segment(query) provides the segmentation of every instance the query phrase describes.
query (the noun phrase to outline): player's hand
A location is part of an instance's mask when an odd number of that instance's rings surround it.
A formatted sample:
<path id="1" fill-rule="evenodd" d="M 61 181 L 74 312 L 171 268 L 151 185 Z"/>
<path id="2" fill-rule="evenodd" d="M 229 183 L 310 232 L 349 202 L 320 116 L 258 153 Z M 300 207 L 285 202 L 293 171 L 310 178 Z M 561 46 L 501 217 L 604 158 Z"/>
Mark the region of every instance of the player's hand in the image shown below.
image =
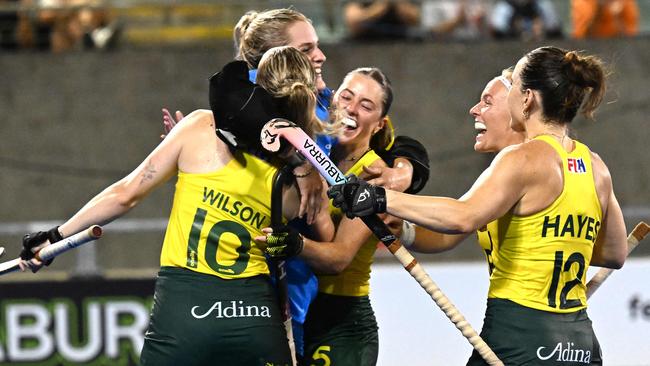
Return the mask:
<path id="1" fill-rule="evenodd" d="M 179 122 L 184 118 L 183 113 L 177 110 L 175 113 L 175 118 L 166 108 L 162 108 L 163 118 L 163 126 L 164 134 L 160 135 L 161 139 L 164 139 L 175 126 Z"/>
<path id="2" fill-rule="evenodd" d="M 262 231 L 267 235 L 254 238 L 258 241 L 268 243 L 265 251 L 268 256 L 275 259 L 284 259 L 296 256 L 302 251 L 304 244 L 302 235 L 296 230 L 286 225 L 284 225 L 271 228 L 264 228 Z"/>
<path id="3" fill-rule="evenodd" d="M 348 218 L 361 217 L 386 212 L 386 197 L 384 188 L 372 185 L 365 181 L 360 179 L 353 175 L 349 175 L 347 183 L 332 186 L 328 191 L 328 195 L 333 201 L 333 205 L 345 212 Z"/>
<path id="4" fill-rule="evenodd" d="M 20 267 L 23 271 L 28 267 L 34 272 L 38 271 L 43 264 L 48 266 L 52 263 L 53 259 L 43 262 L 40 261 L 35 258 L 35 253 L 46 246 L 59 241 L 63 239 L 63 237 L 58 230 L 58 226 L 57 226 L 45 232 L 41 231 L 27 234 L 23 237 L 22 249 L 19 257 L 22 259 Z"/>
<path id="5" fill-rule="evenodd" d="M 35 258 L 33 258 L 27 261 L 23 260 L 22 260 L 18 263 L 20 270 L 24 272 L 27 269 L 34 273 L 38 272 L 45 264 L 45 263 Z M 48 262 L 51 263 L 51 261 Z"/>
<path id="6" fill-rule="evenodd" d="M 324 200 L 323 201 L 324 187 L 323 180 L 310 163 L 306 163 L 295 168 L 294 173 L 300 194 L 300 206 L 298 216 L 302 217 L 306 215 L 307 224 L 311 225 L 322 208 Z"/>
<path id="7" fill-rule="evenodd" d="M 387 189 L 402 192 L 406 191 L 411 185 L 413 174 L 413 166 L 408 160 L 401 158 L 397 158 L 393 168 L 389 167 L 363 167 L 364 172 L 366 175 L 366 180 L 371 184 L 381 186 Z"/>
<path id="8" fill-rule="evenodd" d="M 380 215 L 383 221 L 392 233 L 398 237 L 401 235 L 404 220 L 395 216 L 390 215 L 386 214 L 382 214 L 384 215 Z"/>

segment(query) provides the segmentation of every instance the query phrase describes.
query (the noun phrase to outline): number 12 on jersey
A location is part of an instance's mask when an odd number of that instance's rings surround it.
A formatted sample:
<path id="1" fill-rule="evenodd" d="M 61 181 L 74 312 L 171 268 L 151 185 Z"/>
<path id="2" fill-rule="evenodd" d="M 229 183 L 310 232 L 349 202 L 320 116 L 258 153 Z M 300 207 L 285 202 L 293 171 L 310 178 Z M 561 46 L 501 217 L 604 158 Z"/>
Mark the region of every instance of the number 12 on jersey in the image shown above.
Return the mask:
<path id="1" fill-rule="evenodd" d="M 564 251 L 556 251 L 555 255 L 553 273 L 548 295 L 548 304 L 550 307 L 557 308 L 558 290 L 562 274 L 570 271 L 572 266 L 574 263 L 578 265 L 578 270 L 576 273 L 575 278 L 565 282 L 559 294 L 559 309 L 567 309 L 580 306 L 582 305 L 580 299 L 567 299 L 569 292 L 577 285 L 581 283 L 585 268 L 585 260 L 582 254 L 577 252 L 570 254 L 564 262 Z"/>

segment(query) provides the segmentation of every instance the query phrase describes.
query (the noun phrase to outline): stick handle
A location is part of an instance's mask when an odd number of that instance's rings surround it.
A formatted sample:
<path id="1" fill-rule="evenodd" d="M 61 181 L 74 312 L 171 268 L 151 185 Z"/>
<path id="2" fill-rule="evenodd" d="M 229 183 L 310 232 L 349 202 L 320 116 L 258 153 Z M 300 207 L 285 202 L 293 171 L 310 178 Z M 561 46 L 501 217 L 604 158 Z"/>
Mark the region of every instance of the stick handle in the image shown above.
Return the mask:
<path id="1" fill-rule="evenodd" d="M 503 364 L 492 350 L 473 328 L 463 315 L 440 289 L 408 250 L 401 245 L 397 239 L 387 249 L 394 255 L 403 266 L 420 285 L 431 297 L 438 306 L 475 349 L 489 365 L 499 365 L 503 366 Z"/>
<path id="2" fill-rule="evenodd" d="M 102 236 L 103 230 L 101 226 L 97 225 L 93 225 L 87 229 L 55 243 L 51 244 L 40 250 L 35 254 L 35 258 L 41 261 L 47 261 L 67 251 L 89 242 L 97 239 Z M 16 258 L 16 259 L 0 264 L 0 275 L 12 272 L 19 269 L 20 258 Z"/>
<path id="3" fill-rule="evenodd" d="M 47 246 L 36 253 L 35 256 L 39 261 L 47 261 L 67 251 L 75 248 L 89 242 L 97 239 L 101 237 L 103 233 L 102 227 L 98 225 L 94 225 L 83 231 L 57 242 Z"/>
<path id="4" fill-rule="evenodd" d="M 632 252 L 650 231 L 650 226 L 644 222 L 639 222 L 627 237 L 628 255 Z M 589 281 L 587 284 L 587 290 L 586 292 L 587 298 L 590 298 L 593 294 L 612 273 L 614 270 L 610 268 L 601 268 Z"/>
<path id="5" fill-rule="evenodd" d="M 471 326 L 464 317 L 442 292 L 410 253 L 400 245 L 396 238 L 378 216 L 372 215 L 361 218 L 374 234 L 402 264 L 406 270 L 410 273 L 467 339 L 489 365 L 503 365 L 496 355 Z M 313 140 L 292 122 L 281 119 L 274 119 L 266 124 L 262 131 L 262 145 L 269 150 L 277 151 L 279 147 L 278 137 L 282 137 L 293 146 L 310 161 L 330 185 L 345 183 L 346 177 Z"/>

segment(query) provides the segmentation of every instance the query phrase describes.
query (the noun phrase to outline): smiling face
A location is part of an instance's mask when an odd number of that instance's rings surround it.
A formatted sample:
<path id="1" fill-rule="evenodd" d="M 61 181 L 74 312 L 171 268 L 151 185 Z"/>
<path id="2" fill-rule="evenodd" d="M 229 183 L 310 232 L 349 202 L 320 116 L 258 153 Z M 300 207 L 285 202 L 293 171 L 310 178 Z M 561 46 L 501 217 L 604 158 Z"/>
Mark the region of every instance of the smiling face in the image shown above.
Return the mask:
<path id="1" fill-rule="evenodd" d="M 369 76 L 359 73 L 352 73 L 347 76 L 335 94 L 333 100 L 333 105 L 336 110 L 335 115 L 340 115 L 342 121 L 346 126 L 339 138 L 338 143 L 342 145 L 368 146 L 371 136 L 385 126 L 384 116 L 382 116 L 384 93 L 380 84 Z"/>
<path id="2" fill-rule="evenodd" d="M 486 86 L 481 95 L 480 101 L 470 109 L 469 113 L 474 117 L 474 125 L 477 132 L 474 148 L 476 152 L 497 152 L 510 145 L 523 142 L 523 136 L 510 128 L 510 116 L 507 101 L 508 90 L 504 83 L 497 78 L 493 78 Z"/>
<path id="3" fill-rule="evenodd" d="M 316 72 L 317 79 L 316 85 L 318 90 L 323 90 L 326 86 L 321 74 L 323 65 L 327 58 L 319 47 L 319 40 L 315 30 L 311 24 L 311 23 L 304 21 L 296 21 L 287 28 L 287 34 L 289 41 L 288 45 L 296 48 L 308 56 Z"/>

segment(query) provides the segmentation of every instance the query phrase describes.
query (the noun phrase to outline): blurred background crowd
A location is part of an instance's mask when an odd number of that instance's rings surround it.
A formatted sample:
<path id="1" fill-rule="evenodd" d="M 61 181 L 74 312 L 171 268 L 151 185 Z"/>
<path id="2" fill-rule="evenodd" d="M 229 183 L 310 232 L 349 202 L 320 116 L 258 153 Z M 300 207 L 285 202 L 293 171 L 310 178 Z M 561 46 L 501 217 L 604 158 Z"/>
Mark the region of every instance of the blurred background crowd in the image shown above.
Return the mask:
<path id="1" fill-rule="evenodd" d="M 296 4 L 310 17 L 324 42 L 412 41 L 434 42 L 455 41 L 469 42 L 490 39 L 537 40 L 567 38 L 603 38 L 635 36 L 648 33 L 647 19 L 650 15 L 650 1 L 644 0 L 402 0 L 384 1 L 314 0 L 288 1 L 178 0 L 0 0 L 0 50 L 30 50 L 60 52 L 97 49 L 107 50 L 119 46 L 130 46 L 146 44 L 203 42 L 213 39 L 232 37 L 231 30 L 241 14 L 248 8 L 264 9 Z"/>
<path id="2" fill-rule="evenodd" d="M 650 222 L 650 164 L 648 157 L 650 101 L 650 0 L 405 0 L 383 1 L 305 0 L 0 0 L 0 111 L 4 112 L 0 128 L 0 226 L 0 246 L 7 248 L 3 261 L 19 256 L 23 234 L 58 225 L 103 188 L 128 174 L 160 141 L 162 107 L 185 112 L 208 107 L 208 78 L 233 58 L 233 27 L 245 12 L 292 6 L 312 20 L 327 60 L 323 75 L 329 87 L 336 88 L 348 71 L 360 66 L 378 66 L 391 78 L 395 99 L 390 113 L 398 134 L 417 138 L 426 145 L 432 170 L 423 195 L 458 197 L 468 190 L 493 157 L 473 151 L 476 133 L 474 117 L 467 112 L 478 101 L 485 84 L 531 49 L 548 44 L 598 55 L 611 67 L 609 89 L 595 122 L 577 118 L 571 136 L 593 147 L 608 165 L 629 231 L 641 220 Z M 172 203 L 174 182 L 168 182 L 126 217 L 108 225 L 103 239 L 61 256 L 40 274 L 22 273 L 0 276 L 0 365 L 137 364 L 142 338 L 131 335 L 146 328 L 155 277 L 160 264 L 159 253 Z M 381 332 L 380 365 L 454 365 L 465 361 L 472 349 L 384 248 L 376 257 L 371 286 Z M 650 246 L 647 238 L 621 272 L 613 275 L 589 307 L 610 365 L 648 365 L 650 353 L 643 340 L 650 336 L 650 283 L 638 279 L 650 278 Z M 456 249 L 439 255 L 418 255 L 418 260 L 476 328 L 482 324 L 487 280 L 484 254 L 473 235 Z M 114 325 L 106 314 L 128 307 L 133 322 L 120 329 L 117 314 Z M 9 310 L 23 306 L 38 313 L 48 330 L 40 333 L 34 319 Z M 85 339 L 86 322 L 99 340 L 76 344 L 75 338 Z M 105 310 L 97 310 L 97 319 L 108 319 L 104 325 L 84 315 L 104 303 Z M 89 362 L 77 361 L 81 351 Z M 135 346 L 123 346 L 124 337 Z M 399 347 L 408 338 L 410 347 Z"/>

